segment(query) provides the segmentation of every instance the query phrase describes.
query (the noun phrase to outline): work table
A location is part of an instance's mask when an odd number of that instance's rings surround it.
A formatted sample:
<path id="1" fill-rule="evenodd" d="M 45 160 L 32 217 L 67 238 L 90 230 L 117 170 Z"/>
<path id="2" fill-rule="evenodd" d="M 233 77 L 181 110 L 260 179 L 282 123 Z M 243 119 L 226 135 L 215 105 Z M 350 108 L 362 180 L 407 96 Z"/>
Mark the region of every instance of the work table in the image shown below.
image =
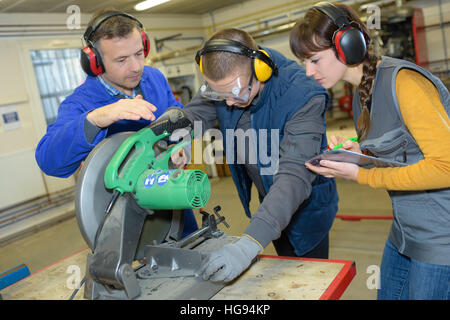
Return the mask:
<path id="1" fill-rule="evenodd" d="M 260 255 L 258 260 L 250 268 L 234 281 L 222 288 L 211 300 L 321 300 L 339 299 L 354 277 L 356 273 L 355 263 L 351 261 L 283 257 Z M 68 300 L 74 290 L 74 286 L 83 278 L 85 272 L 86 256 L 90 249 L 85 248 L 32 274 L 26 278 L 0 291 L 3 300 Z M 75 299 L 83 299 L 83 288 L 76 294 Z"/>

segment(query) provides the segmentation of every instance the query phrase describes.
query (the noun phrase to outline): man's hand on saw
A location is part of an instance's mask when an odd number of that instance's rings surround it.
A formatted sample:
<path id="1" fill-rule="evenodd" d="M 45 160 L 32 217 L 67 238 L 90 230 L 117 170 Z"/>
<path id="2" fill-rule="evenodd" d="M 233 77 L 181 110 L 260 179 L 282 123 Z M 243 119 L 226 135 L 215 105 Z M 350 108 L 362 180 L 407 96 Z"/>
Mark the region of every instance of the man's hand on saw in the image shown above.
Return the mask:
<path id="1" fill-rule="evenodd" d="M 86 117 L 88 121 L 100 128 L 105 128 L 120 120 L 138 120 L 143 119 L 152 121 L 156 119 L 154 113 L 157 109 L 154 105 L 144 100 L 141 95 L 137 95 L 135 99 L 121 99 L 115 103 L 98 108 L 88 113 Z"/>
<path id="2" fill-rule="evenodd" d="M 216 282 L 221 281 L 228 282 L 233 280 L 249 267 L 252 261 L 263 248 L 255 241 L 244 235 L 235 243 L 225 245 L 225 246 L 215 251 L 211 252 L 203 262 L 199 273 L 203 278 L 205 280 L 210 280 Z"/>

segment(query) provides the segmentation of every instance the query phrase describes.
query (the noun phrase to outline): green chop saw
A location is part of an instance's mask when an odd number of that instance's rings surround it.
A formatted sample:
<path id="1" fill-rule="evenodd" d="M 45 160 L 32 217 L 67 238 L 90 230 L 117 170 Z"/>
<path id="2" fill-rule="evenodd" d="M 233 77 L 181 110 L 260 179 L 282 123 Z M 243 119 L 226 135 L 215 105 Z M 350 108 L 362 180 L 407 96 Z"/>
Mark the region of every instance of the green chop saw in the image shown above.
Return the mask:
<path id="1" fill-rule="evenodd" d="M 215 215 L 202 211 L 202 227 L 182 239 L 184 209 L 202 209 L 209 200 L 211 189 L 207 175 L 203 171 L 176 169 L 171 162 L 171 155 L 190 143 L 191 139 L 177 143 L 166 149 L 168 138 L 178 129 L 185 129 L 188 137 L 192 129 L 191 122 L 186 118 L 182 109 L 170 107 L 164 114 L 149 126 L 137 132 L 126 132 L 117 134 L 105 139 L 91 151 L 79 174 L 75 199 L 75 211 L 80 231 L 92 251 L 87 255 L 84 297 L 90 299 L 209 299 L 225 285 L 204 281 L 196 274 L 206 253 L 233 241 L 216 227 L 221 221 L 228 227 L 217 206 L 214 210 Z"/>

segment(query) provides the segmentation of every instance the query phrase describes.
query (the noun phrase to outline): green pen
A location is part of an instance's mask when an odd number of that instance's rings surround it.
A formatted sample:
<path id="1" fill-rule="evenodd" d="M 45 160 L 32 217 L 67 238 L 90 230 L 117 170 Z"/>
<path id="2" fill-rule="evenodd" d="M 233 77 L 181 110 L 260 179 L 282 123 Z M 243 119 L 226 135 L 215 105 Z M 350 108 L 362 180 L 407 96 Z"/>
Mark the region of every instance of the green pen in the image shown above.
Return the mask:
<path id="1" fill-rule="evenodd" d="M 334 147 L 333 146 L 333 150 L 338 149 L 343 147 L 343 144 L 339 144 Z M 358 138 L 354 137 L 356 138 L 350 138 L 346 141 L 350 140 L 351 141 L 357 142 L 358 140 Z"/>

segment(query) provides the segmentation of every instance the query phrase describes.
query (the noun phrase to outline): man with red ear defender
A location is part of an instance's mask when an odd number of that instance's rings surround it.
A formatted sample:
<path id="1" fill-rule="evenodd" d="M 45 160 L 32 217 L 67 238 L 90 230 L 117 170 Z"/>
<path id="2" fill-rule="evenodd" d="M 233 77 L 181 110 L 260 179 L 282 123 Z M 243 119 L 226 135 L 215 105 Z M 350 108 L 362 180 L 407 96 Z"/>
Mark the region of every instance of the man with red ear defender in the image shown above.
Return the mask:
<path id="1" fill-rule="evenodd" d="M 81 51 L 81 65 L 87 76 L 85 82 L 75 89 L 60 105 L 56 121 L 48 126 L 47 131 L 38 144 L 35 156 L 39 166 L 48 176 L 67 177 L 73 174 L 95 146 L 106 137 L 119 132 L 130 131 L 137 131 L 146 126 L 163 114 L 170 107 L 184 108 L 174 97 L 167 81 L 159 70 L 143 65 L 150 48 L 148 36 L 143 30 L 143 26 L 136 18 L 123 12 L 112 10 L 103 10 L 93 15 L 83 36 L 86 45 Z M 193 230 L 197 227 L 192 212 L 186 215 L 185 230 L 191 225 Z"/>
<path id="2" fill-rule="evenodd" d="M 134 17 L 123 12 L 111 10 L 102 10 L 92 17 L 83 36 L 86 45 L 81 51 L 80 63 L 87 76 L 86 81 L 61 103 L 56 121 L 48 126 L 47 132 L 37 146 L 36 159 L 40 167 L 46 174 L 59 177 L 67 177 L 74 173 L 93 148 L 106 137 L 118 132 L 129 131 L 136 131 L 146 126 L 161 115 L 170 106 L 183 107 L 174 97 L 166 80 L 159 70 L 144 65 L 144 60 L 149 52 L 149 40 L 140 22 Z"/>

